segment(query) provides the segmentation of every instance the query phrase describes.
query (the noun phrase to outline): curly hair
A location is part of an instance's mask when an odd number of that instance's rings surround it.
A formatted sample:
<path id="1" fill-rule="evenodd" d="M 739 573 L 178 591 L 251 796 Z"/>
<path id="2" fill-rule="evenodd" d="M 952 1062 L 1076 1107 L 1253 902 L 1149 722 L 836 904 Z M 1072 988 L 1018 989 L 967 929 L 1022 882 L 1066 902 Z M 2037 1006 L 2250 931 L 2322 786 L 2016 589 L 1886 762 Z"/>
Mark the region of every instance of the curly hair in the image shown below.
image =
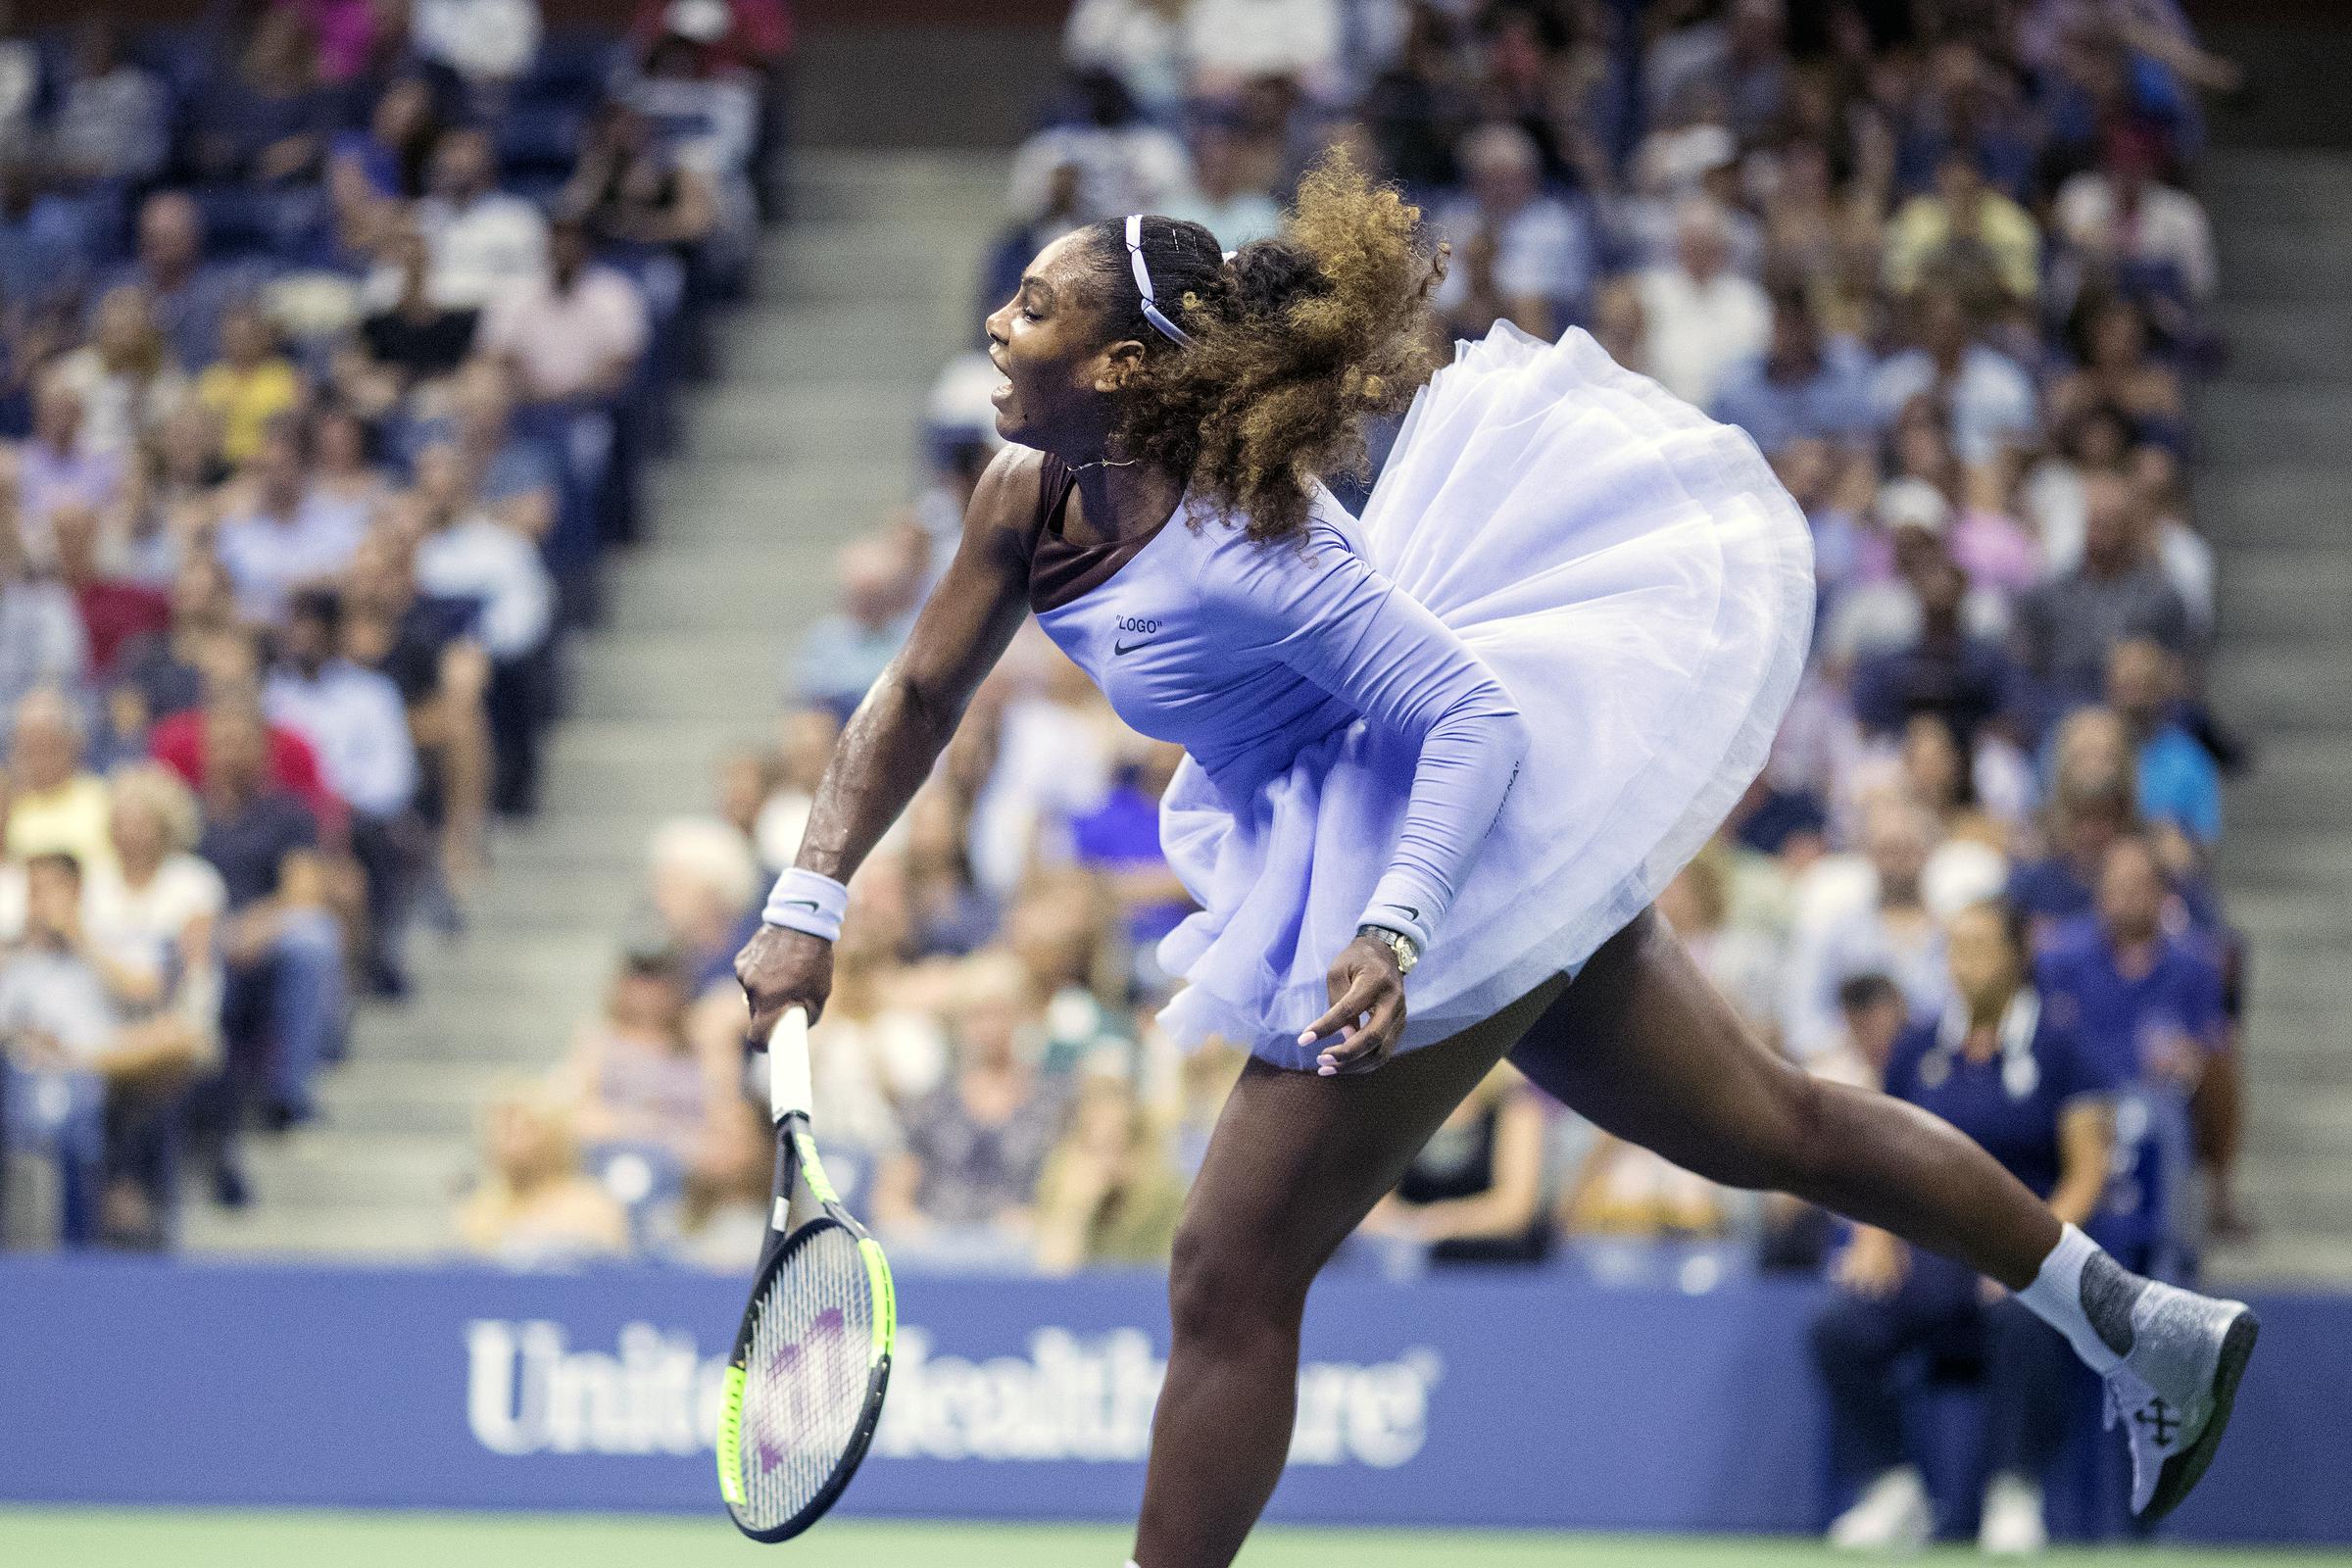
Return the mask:
<path id="1" fill-rule="evenodd" d="M 1312 485 L 1324 476 L 1360 475 L 1366 466 L 1362 422 L 1403 409 L 1435 365 L 1428 295 L 1435 275 L 1418 212 L 1393 186 L 1372 182 L 1340 151 L 1308 172 L 1278 236 L 1250 243 L 1226 260 L 1211 232 L 1198 223 L 1153 217 L 1143 222 L 1143 248 L 1157 302 L 1193 341 L 1183 345 L 1159 333 L 1144 318 L 1120 223 L 1099 223 L 1086 231 L 1090 268 L 1110 338 L 1136 337 L 1147 345 L 1143 365 L 1121 389 L 1118 434 L 1128 455 L 1189 476 L 1198 498 L 1247 518 L 1251 539 L 1276 540 L 1305 528 Z"/>

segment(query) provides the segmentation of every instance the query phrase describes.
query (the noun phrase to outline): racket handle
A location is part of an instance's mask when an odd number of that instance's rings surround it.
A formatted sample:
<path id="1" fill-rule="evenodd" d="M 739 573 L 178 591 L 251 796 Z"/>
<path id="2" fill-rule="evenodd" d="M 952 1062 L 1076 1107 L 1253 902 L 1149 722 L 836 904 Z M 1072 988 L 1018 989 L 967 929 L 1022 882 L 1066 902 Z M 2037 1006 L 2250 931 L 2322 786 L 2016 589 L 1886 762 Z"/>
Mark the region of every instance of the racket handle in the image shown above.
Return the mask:
<path id="1" fill-rule="evenodd" d="M 808 1047 L 808 1021 L 806 1009 L 795 1005 L 785 1011 L 766 1042 L 769 1063 L 771 1116 L 779 1124 L 791 1113 L 811 1116 L 812 1102 Z"/>

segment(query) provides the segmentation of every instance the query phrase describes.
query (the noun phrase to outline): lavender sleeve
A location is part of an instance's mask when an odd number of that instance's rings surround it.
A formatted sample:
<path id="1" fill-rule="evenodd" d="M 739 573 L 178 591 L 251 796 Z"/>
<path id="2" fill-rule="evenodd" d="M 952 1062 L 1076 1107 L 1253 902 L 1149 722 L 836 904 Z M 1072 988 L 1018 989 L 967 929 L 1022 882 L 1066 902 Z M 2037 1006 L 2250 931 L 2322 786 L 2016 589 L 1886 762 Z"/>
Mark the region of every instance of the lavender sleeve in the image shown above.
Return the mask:
<path id="1" fill-rule="evenodd" d="M 1292 555 L 1251 597 L 1275 624 L 1270 652 L 1289 667 L 1378 725 L 1419 738 L 1420 748 L 1404 817 L 1394 849 L 1360 920 L 1406 933 L 1424 952 L 1499 810 L 1529 746 L 1520 710 L 1491 671 L 1451 629 L 1373 568 L 1335 527 L 1314 523 L 1301 555 Z M 1284 554 L 1280 545 L 1259 552 L 1265 558 Z"/>

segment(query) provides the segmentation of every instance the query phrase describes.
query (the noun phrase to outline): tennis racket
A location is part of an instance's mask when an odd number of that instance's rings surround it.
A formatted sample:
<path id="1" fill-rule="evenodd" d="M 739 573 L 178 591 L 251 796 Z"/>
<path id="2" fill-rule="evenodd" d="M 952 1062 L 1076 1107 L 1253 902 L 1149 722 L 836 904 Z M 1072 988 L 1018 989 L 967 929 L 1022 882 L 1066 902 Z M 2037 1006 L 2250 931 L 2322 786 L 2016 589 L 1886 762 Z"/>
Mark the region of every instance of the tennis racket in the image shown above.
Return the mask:
<path id="1" fill-rule="evenodd" d="M 897 1325 L 892 1276 L 880 1248 L 841 1203 L 824 1174 L 811 1134 L 807 1012 L 788 1008 L 768 1041 L 771 1109 L 777 1141 L 771 1217 L 754 1289 L 730 1355 L 716 1442 L 720 1489 L 735 1525 L 750 1538 L 766 1544 L 788 1540 L 812 1526 L 840 1497 L 869 1447 L 885 1399 Z"/>

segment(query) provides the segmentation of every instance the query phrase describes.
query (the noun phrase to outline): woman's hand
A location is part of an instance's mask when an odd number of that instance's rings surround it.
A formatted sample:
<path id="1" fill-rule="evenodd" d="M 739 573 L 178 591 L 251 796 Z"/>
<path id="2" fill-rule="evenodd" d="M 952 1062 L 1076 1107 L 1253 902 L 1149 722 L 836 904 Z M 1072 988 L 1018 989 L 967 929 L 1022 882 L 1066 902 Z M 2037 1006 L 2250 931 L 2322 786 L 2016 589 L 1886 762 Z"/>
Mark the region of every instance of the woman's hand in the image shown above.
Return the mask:
<path id="1" fill-rule="evenodd" d="M 833 973 L 833 943 L 805 933 L 763 924 L 738 953 L 734 970 L 745 992 L 751 1014 L 746 1037 L 761 1050 L 786 1009 L 795 1005 L 805 1007 L 811 1024 L 820 1016 L 830 992 Z"/>
<path id="2" fill-rule="evenodd" d="M 1323 1076 L 1372 1071 L 1392 1056 L 1405 1019 L 1404 984 L 1394 953 L 1381 942 L 1359 935 L 1342 952 L 1328 975 L 1332 1007 L 1298 1038 L 1302 1047 L 1330 1038 L 1318 1058 L 1318 1073 Z"/>

